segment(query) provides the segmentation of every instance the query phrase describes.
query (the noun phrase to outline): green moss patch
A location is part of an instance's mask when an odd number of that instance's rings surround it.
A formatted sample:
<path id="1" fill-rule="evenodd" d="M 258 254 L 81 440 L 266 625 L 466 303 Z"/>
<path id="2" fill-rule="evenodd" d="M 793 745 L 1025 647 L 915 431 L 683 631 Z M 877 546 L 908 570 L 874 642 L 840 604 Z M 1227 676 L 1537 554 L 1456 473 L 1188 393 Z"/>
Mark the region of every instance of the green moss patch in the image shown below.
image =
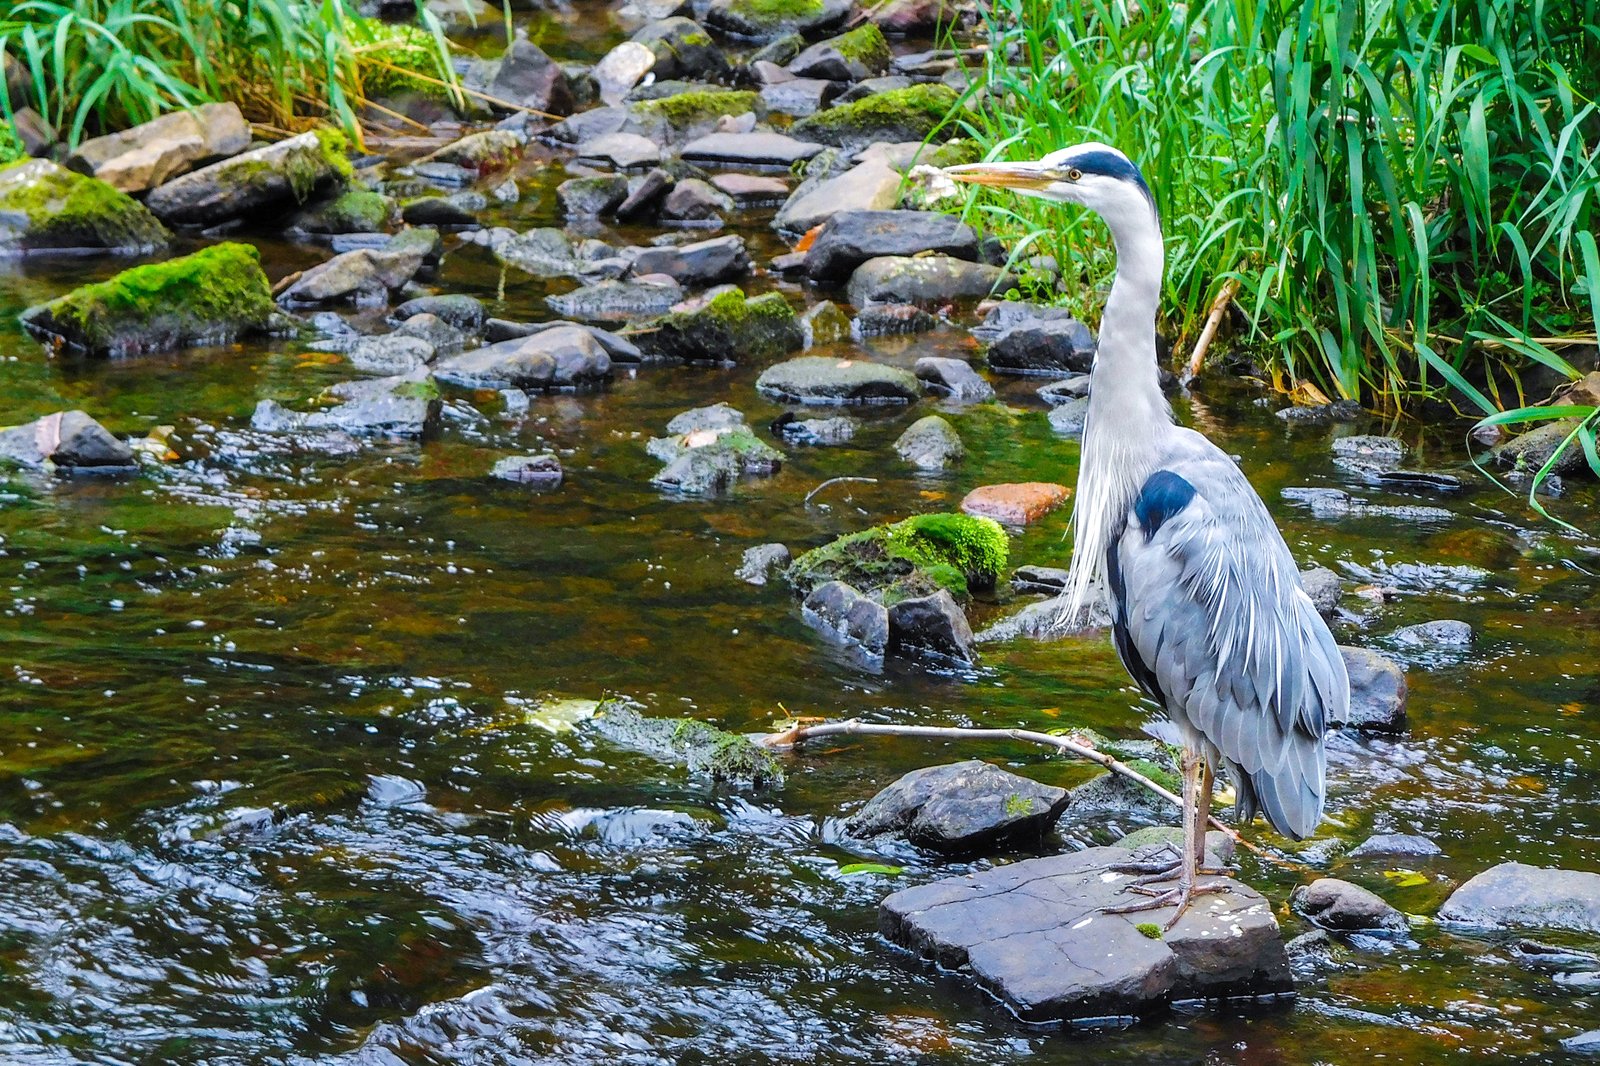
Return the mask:
<path id="1" fill-rule="evenodd" d="M 307 208 L 303 224 L 308 231 L 334 234 L 382 232 L 388 225 L 394 206 L 393 199 L 373 190 L 363 188 L 347 189 L 327 204 Z"/>
<path id="2" fill-rule="evenodd" d="M 774 29 L 790 22 L 803 21 L 816 18 L 824 13 L 824 0 L 737 0 L 730 7 L 733 12 L 752 23 L 768 28 Z"/>
<path id="3" fill-rule="evenodd" d="M 975 587 L 992 587 L 1007 565 L 1009 543 L 1003 527 L 989 519 L 960 514 L 940 513 L 916 516 L 897 523 L 848 534 L 802 555 L 787 572 L 792 585 L 802 594 L 827 581 L 842 580 L 866 594 L 878 594 L 886 603 L 943 588 L 963 598 Z"/>
<path id="4" fill-rule="evenodd" d="M 956 104 L 958 95 L 953 88 L 940 84 L 919 84 L 902 89 L 892 90 L 823 111 L 795 122 L 790 133 L 799 139 L 845 147 L 860 147 L 878 140 L 896 142 L 927 140 L 939 128 Z"/>
<path id="5" fill-rule="evenodd" d="M 23 324 L 37 336 L 91 355 L 111 356 L 163 350 L 197 344 L 224 343 L 246 333 L 264 331 L 277 311 L 255 247 L 232 242 L 219 244 L 179 259 L 134 267 L 100 283 L 84 286 L 48 303 L 30 309 L 22 315 Z"/>
<path id="6" fill-rule="evenodd" d="M 69 170 L 45 159 L 30 159 L 0 168 L 0 236 L 0 253 L 76 249 L 102 249 L 130 254 L 148 252 L 167 247 L 172 235 L 142 204 L 105 182 Z"/>
<path id="7" fill-rule="evenodd" d="M 869 22 L 857 28 L 834 38 L 829 42 L 840 55 L 847 60 L 857 62 L 869 70 L 880 71 L 887 69 L 892 58 L 887 40 L 876 24 Z"/>

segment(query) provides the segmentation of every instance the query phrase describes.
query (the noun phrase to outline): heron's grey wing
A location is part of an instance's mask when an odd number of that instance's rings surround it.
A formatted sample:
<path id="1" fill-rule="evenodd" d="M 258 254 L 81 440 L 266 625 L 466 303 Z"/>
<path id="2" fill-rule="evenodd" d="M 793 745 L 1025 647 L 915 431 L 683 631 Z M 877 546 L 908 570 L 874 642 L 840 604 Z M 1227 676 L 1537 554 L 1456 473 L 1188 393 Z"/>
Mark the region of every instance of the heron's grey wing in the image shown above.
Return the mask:
<path id="1" fill-rule="evenodd" d="M 1349 698 L 1344 666 L 1331 635 L 1300 587 L 1294 561 L 1260 499 L 1232 461 L 1197 434 L 1145 481 L 1121 535 L 1113 538 L 1107 560 L 1115 615 L 1114 636 L 1120 656 L 1140 685 L 1166 708 L 1182 731 L 1197 734 L 1223 758 L 1235 780 L 1242 815 L 1247 819 L 1260 807 L 1279 831 L 1298 838 L 1309 834 L 1321 819 L 1324 795 L 1324 736 L 1329 720 L 1342 714 Z"/>

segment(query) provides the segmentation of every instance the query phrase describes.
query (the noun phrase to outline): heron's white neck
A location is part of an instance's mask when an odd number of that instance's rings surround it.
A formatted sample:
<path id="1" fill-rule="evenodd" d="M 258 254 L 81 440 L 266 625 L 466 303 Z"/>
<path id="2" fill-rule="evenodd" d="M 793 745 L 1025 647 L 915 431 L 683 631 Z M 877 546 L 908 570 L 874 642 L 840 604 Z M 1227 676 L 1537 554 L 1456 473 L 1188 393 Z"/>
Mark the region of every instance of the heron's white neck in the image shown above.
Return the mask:
<path id="1" fill-rule="evenodd" d="M 1120 529 L 1139 489 L 1159 460 L 1161 440 L 1173 429 L 1171 411 L 1158 382 L 1155 328 L 1164 264 L 1163 242 L 1157 217 L 1143 202 L 1123 210 L 1103 212 L 1115 244 L 1118 268 L 1103 315 L 1091 381 L 1090 402 L 1082 445 L 1074 515 L 1074 547 L 1068 591 L 1068 615 L 1074 619 L 1095 594 L 1092 587 L 1103 582 L 1107 547 L 1114 532 Z"/>

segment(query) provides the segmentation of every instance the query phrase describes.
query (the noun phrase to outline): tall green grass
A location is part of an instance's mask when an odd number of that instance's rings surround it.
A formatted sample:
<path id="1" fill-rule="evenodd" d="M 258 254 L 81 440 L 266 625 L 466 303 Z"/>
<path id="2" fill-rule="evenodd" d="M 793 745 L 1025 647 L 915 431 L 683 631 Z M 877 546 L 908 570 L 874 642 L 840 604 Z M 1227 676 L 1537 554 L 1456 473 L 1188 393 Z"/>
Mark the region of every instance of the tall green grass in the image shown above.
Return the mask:
<path id="1" fill-rule="evenodd" d="M 390 25 L 363 18 L 342 0 L 26 0 L 0 8 L 0 48 L 29 69 L 36 98 L 34 105 L 64 141 L 74 145 L 84 137 L 144 122 L 166 111 L 210 101 L 235 101 L 253 121 L 287 131 L 302 128 L 311 120 L 330 120 L 359 138 L 361 110 L 369 96 L 404 79 L 448 93 L 457 90 L 442 29 L 431 14 L 422 10 L 423 28 Z"/>
<path id="2" fill-rule="evenodd" d="M 1223 284 L 1235 279 L 1248 334 L 1287 382 L 1314 380 L 1336 395 L 1398 405 L 1418 393 L 1459 394 L 1485 414 L 1522 403 L 1516 371 L 1536 363 L 1575 377 L 1564 350 L 1594 342 L 1594 317 L 1600 306 L 1600 257 L 1595 237 L 1600 191 L 1600 0 L 995 0 L 987 16 L 991 48 L 958 121 L 995 158 L 1029 158 L 1087 138 L 1116 144 L 1141 164 L 1156 194 L 1169 244 L 1165 327 L 1182 340 L 1192 340 Z M 1084 232 L 1092 221 L 1042 202 L 983 193 L 978 205 L 993 225 L 1052 253 L 1065 270 L 1065 299 L 1091 305 L 1113 266 L 1103 243 Z"/>

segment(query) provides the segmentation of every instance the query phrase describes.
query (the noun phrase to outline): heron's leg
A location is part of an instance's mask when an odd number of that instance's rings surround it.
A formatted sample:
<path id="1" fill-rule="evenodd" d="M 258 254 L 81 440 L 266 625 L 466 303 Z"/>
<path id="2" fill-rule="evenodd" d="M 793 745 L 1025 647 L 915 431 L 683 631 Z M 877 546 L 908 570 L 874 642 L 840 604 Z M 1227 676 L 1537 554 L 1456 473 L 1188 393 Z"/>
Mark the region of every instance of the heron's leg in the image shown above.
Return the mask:
<path id="1" fill-rule="evenodd" d="M 1136 903 L 1105 909 L 1107 914 L 1124 914 L 1175 906 L 1176 911 L 1163 928 L 1169 930 L 1176 926 L 1194 895 L 1227 891 L 1227 886 L 1220 884 L 1197 885 L 1196 881 L 1204 852 L 1204 822 L 1200 818 L 1200 787 L 1205 768 L 1204 757 L 1185 749 L 1182 758 L 1184 813 L 1183 827 L 1184 847 L 1177 874 L 1178 882 L 1175 887 L 1159 891 L 1147 887 L 1148 877 L 1130 884 L 1126 889 L 1152 897 Z M 1170 872 L 1157 879 L 1170 880 Z"/>
<path id="2" fill-rule="evenodd" d="M 1201 766 L 1197 793 L 1197 818 L 1199 838 L 1199 850 L 1200 862 L 1195 871 L 1197 875 L 1227 876 L 1233 871 L 1226 868 L 1208 867 L 1204 864 L 1205 851 L 1205 840 L 1210 819 L 1215 773 L 1209 761 L 1202 756 L 1200 760 Z"/>

